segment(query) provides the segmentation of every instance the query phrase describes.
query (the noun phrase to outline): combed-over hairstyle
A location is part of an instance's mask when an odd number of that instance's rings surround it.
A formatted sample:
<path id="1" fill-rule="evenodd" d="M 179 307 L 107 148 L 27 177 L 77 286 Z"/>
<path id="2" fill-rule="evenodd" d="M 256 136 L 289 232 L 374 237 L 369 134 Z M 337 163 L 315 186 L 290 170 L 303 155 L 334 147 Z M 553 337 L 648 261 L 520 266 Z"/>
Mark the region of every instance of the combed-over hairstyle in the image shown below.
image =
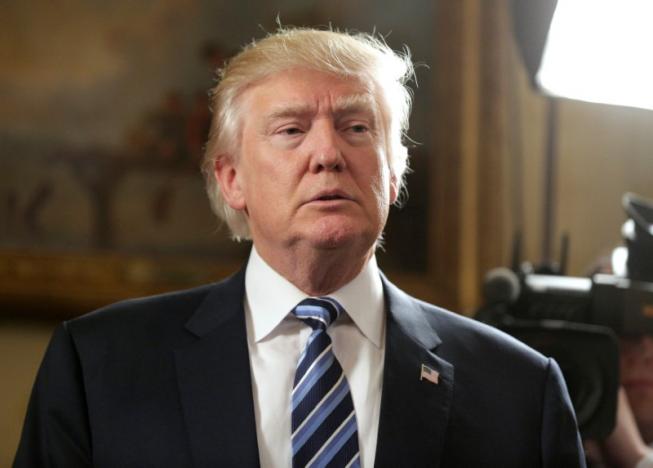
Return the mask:
<path id="1" fill-rule="evenodd" d="M 382 115 L 386 150 L 390 170 L 401 192 L 408 161 L 408 152 L 402 140 L 407 131 L 411 104 L 411 92 L 406 84 L 413 76 L 413 67 L 408 51 L 396 53 L 386 45 L 382 38 L 362 33 L 352 34 L 335 31 L 304 28 L 281 28 L 263 39 L 249 44 L 238 54 L 228 61 L 218 73 L 218 84 L 212 89 L 210 100 L 213 116 L 202 165 L 207 191 L 213 211 L 228 224 L 234 239 L 248 239 L 250 235 L 247 217 L 243 212 L 232 209 L 224 200 L 214 170 L 216 160 L 227 157 L 237 159 L 239 155 L 240 135 L 242 129 L 239 98 L 246 89 L 261 80 L 276 73 L 293 68 L 303 68 L 330 73 L 343 77 L 349 77 L 370 85 Z"/>

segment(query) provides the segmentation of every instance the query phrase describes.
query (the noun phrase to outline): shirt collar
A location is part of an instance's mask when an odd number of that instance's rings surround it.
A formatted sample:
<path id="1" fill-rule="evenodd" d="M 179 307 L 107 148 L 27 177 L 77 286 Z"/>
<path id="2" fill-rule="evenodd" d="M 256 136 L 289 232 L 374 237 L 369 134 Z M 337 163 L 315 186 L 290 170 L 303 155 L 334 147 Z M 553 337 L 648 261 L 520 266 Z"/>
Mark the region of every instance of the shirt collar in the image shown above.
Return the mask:
<path id="1" fill-rule="evenodd" d="M 255 342 L 259 342 L 271 333 L 300 301 L 309 297 L 278 273 L 264 261 L 253 246 L 247 267 L 245 280 L 246 298 L 250 310 Z M 337 300 L 344 308 L 349 316 L 366 338 L 379 348 L 381 347 L 384 328 L 384 301 L 383 288 L 375 256 L 372 256 L 363 269 L 353 280 L 328 296 Z"/>

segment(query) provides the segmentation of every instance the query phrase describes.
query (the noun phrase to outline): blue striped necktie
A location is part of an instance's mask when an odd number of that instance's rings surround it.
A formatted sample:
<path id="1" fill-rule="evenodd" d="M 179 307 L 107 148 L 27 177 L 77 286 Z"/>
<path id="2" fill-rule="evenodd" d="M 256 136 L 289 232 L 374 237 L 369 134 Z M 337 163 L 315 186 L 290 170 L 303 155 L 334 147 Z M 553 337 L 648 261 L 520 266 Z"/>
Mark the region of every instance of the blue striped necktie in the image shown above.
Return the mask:
<path id="1" fill-rule="evenodd" d="M 357 424 L 349 386 L 339 363 L 332 352 L 332 340 L 326 332 L 327 328 L 343 311 L 342 306 L 333 299 L 326 297 L 305 299 L 292 310 L 294 315 L 312 328 L 312 332 L 298 361 L 292 393 L 292 437 L 293 467 L 360 467 Z"/>

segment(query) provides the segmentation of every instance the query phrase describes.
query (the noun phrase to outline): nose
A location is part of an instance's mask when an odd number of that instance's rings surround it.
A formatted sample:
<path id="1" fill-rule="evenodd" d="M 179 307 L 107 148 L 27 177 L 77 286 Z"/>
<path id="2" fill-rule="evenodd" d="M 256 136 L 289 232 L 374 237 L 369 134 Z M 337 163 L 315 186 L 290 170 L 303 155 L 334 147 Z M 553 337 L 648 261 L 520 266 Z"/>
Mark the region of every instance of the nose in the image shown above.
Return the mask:
<path id="1" fill-rule="evenodd" d="M 310 171 L 316 173 L 326 171 L 342 172 L 346 167 L 346 163 L 341 148 L 341 142 L 339 136 L 331 121 L 327 121 L 316 123 L 311 130 L 310 161 Z"/>

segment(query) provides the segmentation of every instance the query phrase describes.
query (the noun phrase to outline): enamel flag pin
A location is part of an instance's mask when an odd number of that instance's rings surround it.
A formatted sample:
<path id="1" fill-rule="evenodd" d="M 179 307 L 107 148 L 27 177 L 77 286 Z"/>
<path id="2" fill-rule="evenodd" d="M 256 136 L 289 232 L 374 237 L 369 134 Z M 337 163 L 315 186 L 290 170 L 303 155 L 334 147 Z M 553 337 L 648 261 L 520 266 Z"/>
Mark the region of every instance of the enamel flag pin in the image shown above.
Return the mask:
<path id="1" fill-rule="evenodd" d="M 420 380 L 427 380 L 432 383 L 437 385 L 439 382 L 439 373 L 433 369 L 423 364 L 421 366 Z"/>

